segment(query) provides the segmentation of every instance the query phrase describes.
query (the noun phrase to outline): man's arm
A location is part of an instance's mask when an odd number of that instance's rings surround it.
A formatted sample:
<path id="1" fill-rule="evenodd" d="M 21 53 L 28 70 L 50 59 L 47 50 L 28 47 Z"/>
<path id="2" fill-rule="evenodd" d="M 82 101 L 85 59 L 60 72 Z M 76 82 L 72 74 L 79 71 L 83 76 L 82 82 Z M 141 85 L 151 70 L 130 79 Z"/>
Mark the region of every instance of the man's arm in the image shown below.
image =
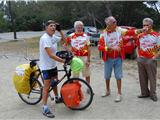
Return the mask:
<path id="1" fill-rule="evenodd" d="M 104 41 L 104 37 L 100 37 L 100 38 L 98 42 L 98 50 L 103 52 L 107 51 L 108 48 L 107 47 Z"/>
<path id="2" fill-rule="evenodd" d="M 71 41 L 71 37 L 70 36 L 66 38 L 65 37 L 64 44 L 63 45 L 66 50 L 71 51 L 71 47 L 70 43 Z"/>
<path id="3" fill-rule="evenodd" d="M 160 56 L 160 35 L 158 35 L 158 36 L 157 40 L 158 38 L 157 43 L 157 52 L 153 58 L 154 59 L 159 58 Z"/>
<path id="4" fill-rule="evenodd" d="M 49 57 L 56 61 L 63 63 L 66 61 L 60 58 L 54 54 L 53 53 L 51 49 L 52 48 L 46 47 L 45 49 Z"/>
<path id="5" fill-rule="evenodd" d="M 62 46 L 65 42 L 65 36 L 63 32 L 62 31 L 61 29 L 59 32 L 62 38 L 61 39 L 61 44 Z"/>
<path id="6" fill-rule="evenodd" d="M 87 61 L 90 62 L 91 51 L 90 48 L 90 40 L 88 40 L 87 45 L 88 46 L 87 49 L 88 52 Z"/>

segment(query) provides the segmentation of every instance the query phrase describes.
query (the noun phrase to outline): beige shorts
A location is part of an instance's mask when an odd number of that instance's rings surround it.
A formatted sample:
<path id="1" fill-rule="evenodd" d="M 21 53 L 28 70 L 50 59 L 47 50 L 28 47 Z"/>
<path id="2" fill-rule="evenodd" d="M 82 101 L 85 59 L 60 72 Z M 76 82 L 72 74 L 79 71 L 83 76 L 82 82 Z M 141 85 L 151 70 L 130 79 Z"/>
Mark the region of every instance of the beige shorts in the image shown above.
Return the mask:
<path id="1" fill-rule="evenodd" d="M 90 64 L 88 67 L 85 63 L 87 62 L 87 56 L 78 56 L 78 58 L 79 58 L 84 62 L 84 66 L 82 70 L 82 76 L 85 77 L 89 77 L 91 73 L 90 70 Z M 73 77 L 79 77 L 80 75 L 80 73 L 73 73 Z"/>

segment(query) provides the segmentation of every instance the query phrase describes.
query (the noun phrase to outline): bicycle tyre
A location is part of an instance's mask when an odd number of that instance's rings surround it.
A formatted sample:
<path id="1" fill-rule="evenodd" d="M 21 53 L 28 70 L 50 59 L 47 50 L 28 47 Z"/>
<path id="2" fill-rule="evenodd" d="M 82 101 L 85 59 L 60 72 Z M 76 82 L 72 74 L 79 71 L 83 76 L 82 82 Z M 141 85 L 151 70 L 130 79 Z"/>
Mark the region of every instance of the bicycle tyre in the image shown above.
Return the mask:
<path id="1" fill-rule="evenodd" d="M 31 89 L 29 93 L 30 94 L 26 94 L 18 93 L 18 94 L 22 101 L 30 105 L 34 105 L 40 102 L 42 98 L 42 87 L 41 83 L 37 80 L 33 80 L 35 81 L 32 83 Z M 38 96 L 35 98 L 33 97 Z"/>
<path id="2" fill-rule="evenodd" d="M 93 94 L 94 96 L 93 91 L 90 85 L 84 80 L 80 78 L 72 78 L 64 82 L 61 88 L 66 84 L 74 81 L 77 81 L 81 83 L 81 86 L 83 84 L 87 87 L 83 89 L 88 90 L 89 90 L 90 93 L 88 93 L 89 97 L 89 99 L 83 106 L 73 107 L 68 107 L 64 101 L 63 102 L 66 106 L 67 107 L 71 109 L 72 110 L 83 110 L 89 107 L 92 102 L 93 98 Z M 61 93 L 61 97 L 63 101 L 63 97 Z M 84 90 L 83 93 L 85 92 Z"/>

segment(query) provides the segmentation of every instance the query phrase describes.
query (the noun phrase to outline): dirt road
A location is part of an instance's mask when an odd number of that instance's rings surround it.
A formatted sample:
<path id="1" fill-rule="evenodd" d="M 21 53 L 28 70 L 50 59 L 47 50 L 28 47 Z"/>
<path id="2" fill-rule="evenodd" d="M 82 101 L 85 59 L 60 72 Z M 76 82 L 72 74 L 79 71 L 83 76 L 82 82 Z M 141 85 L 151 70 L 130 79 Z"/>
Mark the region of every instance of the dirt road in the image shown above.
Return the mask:
<path id="1" fill-rule="evenodd" d="M 130 61 L 128 60 L 124 61 L 124 67 L 123 65 L 124 73 L 123 84 L 122 88 L 123 98 L 122 102 L 116 103 L 114 101 L 116 94 L 116 82 L 113 76 L 111 82 L 111 96 L 105 98 L 101 98 L 101 95 L 105 88 L 103 76 L 103 64 L 96 60 L 92 59 L 91 69 L 92 71 L 91 84 L 95 93 L 93 102 L 89 108 L 83 111 L 73 111 L 68 109 L 62 104 L 54 104 L 54 102 L 49 100 L 49 105 L 55 113 L 57 119 L 160 119 L 159 113 L 160 109 L 160 83 L 158 78 L 157 91 L 159 101 L 154 102 L 148 98 L 146 99 L 138 99 L 137 97 L 140 93 L 138 78 L 137 67 L 135 61 Z M 42 114 L 42 110 L 41 103 L 33 106 L 28 105 L 21 101 L 14 88 L 12 81 L 12 76 L 16 66 L 23 63 L 27 63 L 27 61 L 22 58 L 12 57 L 7 58 L 3 57 L 0 58 L 0 78 L 1 76 L 0 83 L 1 87 L 0 88 L 0 119 L 47 119 Z"/>

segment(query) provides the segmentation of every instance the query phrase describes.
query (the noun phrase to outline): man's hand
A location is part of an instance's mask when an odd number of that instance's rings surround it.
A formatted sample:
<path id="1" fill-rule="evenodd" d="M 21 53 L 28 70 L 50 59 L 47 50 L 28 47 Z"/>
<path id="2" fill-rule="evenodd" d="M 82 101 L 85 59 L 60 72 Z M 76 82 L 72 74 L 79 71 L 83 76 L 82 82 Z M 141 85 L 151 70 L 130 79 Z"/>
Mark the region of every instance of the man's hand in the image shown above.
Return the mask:
<path id="1" fill-rule="evenodd" d="M 118 46 L 116 46 L 112 48 L 113 50 L 120 51 L 122 49 Z"/>
<path id="2" fill-rule="evenodd" d="M 151 58 L 154 59 L 154 60 L 160 57 L 160 53 L 159 55 L 158 53 Z"/>
<path id="3" fill-rule="evenodd" d="M 139 34 L 143 32 L 143 29 L 136 29 L 136 34 Z"/>
<path id="4" fill-rule="evenodd" d="M 59 23 L 56 23 L 56 29 L 57 31 L 61 31 L 61 27 Z"/>
<path id="5" fill-rule="evenodd" d="M 106 45 L 105 50 L 106 51 L 108 51 L 108 47 Z"/>
<path id="6" fill-rule="evenodd" d="M 158 57 L 155 56 L 153 56 L 152 59 L 154 60 Z"/>

